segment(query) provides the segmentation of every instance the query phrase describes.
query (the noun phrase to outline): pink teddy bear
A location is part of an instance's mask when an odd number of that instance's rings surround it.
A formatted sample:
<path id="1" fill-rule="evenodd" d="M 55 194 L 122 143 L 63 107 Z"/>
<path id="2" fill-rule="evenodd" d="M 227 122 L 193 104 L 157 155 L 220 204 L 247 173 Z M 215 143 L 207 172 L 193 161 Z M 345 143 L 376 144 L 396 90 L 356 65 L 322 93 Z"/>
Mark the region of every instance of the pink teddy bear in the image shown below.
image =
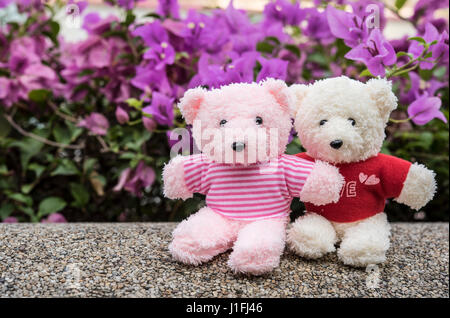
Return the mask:
<path id="1" fill-rule="evenodd" d="M 164 168 L 163 175 L 165 196 L 172 199 L 190 199 L 194 192 L 206 194 L 206 206 L 179 224 L 173 233 L 173 239 L 169 249 L 174 258 L 183 263 L 197 265 L 210 260 L 215 256 L 233 248 L 227 264 L 235 272 L 259 275 L 270 271 L 279 265 L 280 257 L 284 250 L 286 226 L 289 220 L 290 204 L 293 197 L 319 205 L 337 201 L 344 182 L 337 168 L 320 161 L 314 162 L 284 154 L 291 130 L 292 122 L 289 112 L 290 96 L 285 83 L 279 80 L 269 79 L 260 83 L 246 83 L 232 84 L 208 91 L 200 87 L 188 90 L 178 105 L 188 125 L 193 123 L 193 138 L 202 153 L 189 156 L 175 156 Z"/>

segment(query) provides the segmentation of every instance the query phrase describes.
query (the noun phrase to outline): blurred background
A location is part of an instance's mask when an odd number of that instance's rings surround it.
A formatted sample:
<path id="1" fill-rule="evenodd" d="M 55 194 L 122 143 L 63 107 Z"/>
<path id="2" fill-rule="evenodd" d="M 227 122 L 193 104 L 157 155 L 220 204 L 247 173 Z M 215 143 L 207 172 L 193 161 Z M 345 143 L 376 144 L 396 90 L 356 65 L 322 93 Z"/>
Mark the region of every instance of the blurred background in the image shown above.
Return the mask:
<path id="1" fill-rule="evenodd" d="M 201 194 L 184 202 L 165 199 L 162 194 L 161 169 L 169 159 L 170 147 L 175 143 L 167 137 L 173 129 L 187 127 L 175 105 L 186 89 L 200 85 L 211 88 L 238 81 L 258 81 L 268 77 L 280 78 L 289 83 L 307 83 L 326 77 L 345 75 L 364 81 L 375 76 L 385 76 L 393 81 L 394 90 L 399 99 L 399 109 L 392 114 L 382 152 L 424 164 L 437 173 L 438 191 L 434 200 L 418 212 L 390 200 L 385 209 L 391 221 L 448 221 L 449 201 L 448 60 L 448 2 L 413 0 L 374 1 L 366 0 L 310 1 L 178 0 L 92 0 L 86 1 L 0 0 L 0 220 L 4 222 L 80 222 L 179 221 L 205 205 Z M 369 46 L 374 30 L 381 30 L 380 44 L 395 55 L 395 61 L 382 52 L 368 52 L 378 61 L 378 69 L 371 68 L 368 60 L 351 58 L 346 54 L 356 48 Z M 294 132 L 286 152 L 294 154 L 304 150 Z M 303 213 L 303 204 L 294 199 L 292 219 Z"/>

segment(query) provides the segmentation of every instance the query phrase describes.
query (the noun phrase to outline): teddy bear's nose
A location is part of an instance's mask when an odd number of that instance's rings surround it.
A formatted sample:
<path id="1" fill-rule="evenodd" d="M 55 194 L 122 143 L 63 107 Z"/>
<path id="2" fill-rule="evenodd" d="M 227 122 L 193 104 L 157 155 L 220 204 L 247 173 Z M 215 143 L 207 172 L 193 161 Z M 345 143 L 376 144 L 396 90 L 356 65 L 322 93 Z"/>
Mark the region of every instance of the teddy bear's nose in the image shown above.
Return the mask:
<path id="1" fill-rule="evenodd" d="M 339 149 L 343 144 L 343 141 L 341 140 L 333 140 L 330 144 L 331 147 L 335 149 Z"/>
<path id="2" fill-rule="evenodd" d="M 239 152 L 243 151 L 245 147 L 245 143 L 241 142 L 233 142 L 232 147 L 232 148 L 234 151 Z"/>

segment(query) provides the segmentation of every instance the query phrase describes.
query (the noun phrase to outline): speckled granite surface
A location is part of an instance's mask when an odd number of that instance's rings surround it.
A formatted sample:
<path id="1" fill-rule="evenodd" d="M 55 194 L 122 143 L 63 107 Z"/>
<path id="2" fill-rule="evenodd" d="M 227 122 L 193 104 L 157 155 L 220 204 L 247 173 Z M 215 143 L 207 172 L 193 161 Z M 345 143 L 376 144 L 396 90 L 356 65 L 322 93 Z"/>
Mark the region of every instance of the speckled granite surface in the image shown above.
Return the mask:
<path id="1" fill-rule="evenodd" d="M 339 263 L 334 253 L 323 259 L 315 261 L 304 260 L 286 251 L 282 258 L 280 266 L 271 274 L 260 277 L 235 276 L 226 265 L 228 253 L 216 257 L 213 261 L 198 267 L 185 266 L 172 260 L 167 248 L 175 223 L 123 223 L 119 224 L 0 224 L 0 297 L 449 297 L 449 225 L 445 223 L 392 224 L 392 245 L 388 255 L 388 262 L 370 271 L 348 267 Z"/>

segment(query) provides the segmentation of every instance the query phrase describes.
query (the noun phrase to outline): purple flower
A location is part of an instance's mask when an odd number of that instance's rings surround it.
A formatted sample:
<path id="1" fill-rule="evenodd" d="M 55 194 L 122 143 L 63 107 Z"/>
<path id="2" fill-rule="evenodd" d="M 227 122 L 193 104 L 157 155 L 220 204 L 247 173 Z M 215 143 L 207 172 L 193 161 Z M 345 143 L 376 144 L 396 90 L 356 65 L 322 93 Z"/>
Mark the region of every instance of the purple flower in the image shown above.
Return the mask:
<path id="1" fill-rule="evenodd" d="M 4 8 L 9 5 L 12 1 L 13 0 L 0 0 L 0 8 Z"/>
<path id="2" fill-rule="evenodd" d="M 409 106 L 407 111 L 409 116 L 415 124 L 420 125 L 424 125 L 433 119 L 438 118 L 447 124 L 447 120 L 444 114 L 439 110 L 441 106 L 441 99 L 437 97 L 429 97 L 427 93 L 425 93 L 417 99 L 411 104 Z"/>
<path id="3" fill-rule="evenodd" d="M 188 86 L 190 88 L 205 84 L 211 88 L 215 88 L 232 83 L 247 82 L 253 82 L 253 71 L 259 52 L 246 52 L 239 56 L 235 54 L 231 62 L 228 62 L 229 57 L 223 57 L 225 61 L 216 59 L 212 56 L 204 53 L 201 56 L 198 64 L 199 68 L 198 74 L 192 78 Z"/>
<path id="4" fill-rule="evenodd" d="M 163 94 L 156 92 L 152 93 L 152 101 L 150 106 L 144 107 L 142 111 L 145 113 L 152 115 L 158 124 L 163 125 L 172 126 L 174 117 L 173 108 L 174 98 L 170 98 Z"/>
<path id="5" fill-rule="evenodd" d="M 374 76 L 385 76 L 385 66 L 393 65 L 397 60 L 396 54 L 391 44 L 384 38 L 379 29 L 374 29 L 370 34 L 368 38 L 365 42 L 358 45 L 346 54 L 345 57 L 352 60 L 363 62 Z"/>
<path id="6" fill-rule="evenodd" d="M 109 127 L 109 123 L 105 116 L 104 117 L 101 113 L 93 112 L 78 123 L 77 127 L 84 127 L 91 131 L 93 134 L 100 135 L 106 135 L 107 131 Z"/>
<path id="7" fill-rule="evenodd" d="M 433 16 L 435 11 L 442 8 L 448 8 L 449 6 L 448 2 L 447 1 L 437 0 L 419 0 L 416 4 L 414 8 L 414 13 L 412 17 L 413 22 L 414 21 L 418 21 L 422 16 L 426 20 L 430 20 Z"/>
<path id="8" fill-rule="evenodd" d="M 360 43 L 365 41 L 368 36 L 368 31 L 365 23 L 361 18 L 354 14 L 339 10 L 330 5 L 327 6 L 326 13 L 328 22 L 330 30 L 333 35 L 338 38 L 343 39 L 346 45 L 352 48 L 356 46 Z"/>
<path id="9" fill-rule="evenodd" d="M 18 223 L 18 219 L 15 217 L 11 217 L 11 216 L 6 218 L 1 222 L 4 223 Z"/>
<path id="10" fill-rule="evenodd" d="M 133 31 L 133 35 L 141 37 L 149 48 L 144 54 L 142 58 L 152 61 L 156 70 L 161 70 L 167 65 L 173 64 L 175 59 L 175 50 L 169 42 L 169 36 L 166 30 L 163 26 L 159 21 L 155 21 L 155 22 L 147 24 L 143 26 L 137 28 Z"/>
<path id="11" fill-rule="evenodd" d="M 289 62 L 284 60 L 278 59 L 279 58 L 266 59 L 260 56 L 258 59 L 262 67 L 257 77 L 256 81 L 258 82 L 269 77 L 279 79 L 285 80 L 287 73 L 287 67 Z"/>
<path id="12" fill-rule="evenodd" d="M 153 118 L 149 118 L 145 116 L 143 116 L 142 119 L 143 124 L 146 130 L 150 132 L 153 132 L 157 127 L 157 123 Z"/>
<path id="13" fill-rule="evenodd" d="M 158 14 L 165 17 L 169 17 L 177 19 L 179 18 L 179 8 L 178 1 L 176 0 L 158 0 L 158 6 L 156 12 Z"/>
<path id="14" fill-rule="evenodd" d="M 303 29 L 303 33 L 307 36 L 321 41 L 321 43 L 325 44 L 329 44 L 334 41 L 334 37 L 329 27 L 326 12 L 320 12 L 314 8 L 305 9 L 308 15 L 307 20 L 307 26 Z"/>
<path id="15" fill-rule="evenodd" d="M 274 22 L 280 22 L 284 25 L 297 25 L 305 19 L 306 14 L 305 10 L 301 9 L 298 2 L 293 3 L 287 0 L 276 0 L 276 1 L 268 3 L 264 8 L 265 24 L 270 24 Z"/>
<path id="16" fill-rule="evenodd" d="M 124 8 L 125 9 L 130 10 L 134 8 L 137 2 L 144 1 L 142 0 L 117 0 L 118 5 Z"/>
<path id="17" fill-rule="evenodd" d="M 428 44 L 434 41 L 438 42 L 430 46 L 430 50 L 433 55 L 425 61 L 421 61 L 419 65 L 423 69 L 431 69 L 436 61 L 440 58 L 443 63 L 448 63 L 449 55 L 449 47 L 448 43 L 449 37 L 448 33 L 445 31 L 440 35 L 437 30 L 433 24 L 427 23 L 425 27 L 425 32 L 422 37 Z M 408 49 L 408 53 L 411 53 L 415 58 L 419 57 L 422 53 L 424 49 L 423 45 L 417 41 L 412 41 L 412 42 Z"/>
<path id="18" fill-rule="evenodd" d="M 422 81 L 419 75 L 415 72 L 410 72 L 409 76 L 411 83 L 410 88 L 407 92 L 400 94 L 400 99 L 401 103 L 405 104 L 409 104 L 416 100 L 420 95 L 426 94 L 429 96 L 434 96 L 437 91 L 442 88 L 446 86 L 446 83 L 433 79 L 426 81 Z"/>
<path id="19" fill-rule="evenodd" d="M 117 120 L 120 124 L 124 124 L 128 122 L 129 120 L 129 116 L 128 114 L 122 107 L 118 106 L 116 108 L 115 115 Z"/>
<path id="20" fill-rule="evenodd" d="M 117 17 L 113 15 L 109 15 L 109 16 L 105 18 L 101 18 L 99 14 L 94 12 L 88 14 L 84 17 L 83 24 L 83 28 L 90 34 L 97 35 L 101 35 L 105 32 L 109 30 L 111 30 L 111 24 L 114 22 L 118 22 L 118 18 Z"/>
<path id="21" fill-rule="evenodd" d="M 152 22 L 136 28 L 132 33 L 135 36 L 139 36 L 143 39 L 144 43 L 148 46 L 159 45 L 164 42 L 169 43 L 169 38 L 168 34 L 166 30 L 161 23 L 157 19 L 157 21 Z"/>
<path id="22" fill-rule="evenodd" d="M 145 66 L 136 66 L 136 73 L 135 77 L 131 80 L 131 84 L 139 89 L 144 92 L 141 94 L 140 99 L 147 101 L 149 100 L 149 96 L 152 92 L 154 90 L 167 95 L 172 95 L 172 88 L 170 83 L 167 77 L 165 70 L 158 70 L 154 69 L 150 64 Z"/>
<path id="23" fill-rule="evenodd" d="M 58 213 L 52 213 L 46 218 L 42 220 L 41 219 L 41 223 L 67 223 L 67 221 L 66 219 L 62 214 Z"/>
<path id="24" fill-rule="evenodd" d="M 379 28 L 383 29 L 386 23 L 386 19 L 384 13 L 385 8 L 384 7 L 384 3 L 380 1 L 370 0 L 361 0 L 357 1 L 348 1 L 351 6 L 354 14 L 361 18 L 364 23 L 372 21 L 366 21 L 370 14 L 371 20 L 374 15 L 378 14 L 379 22 L 380 23 Z M 378 7 L 378 11 L 373 12 L 375 11 L 369 7 L 374 5 Z"/>
<path id="25" fill-rule="evenodd" d="M 141 190 L 148 187 L 152 185 L 155 180 L 156 176 L 154 170 L 150 167 L 145 165 L 144 161 L 140 161 L 134 171 L 130 167 L 123 170 L 120 176 L 117 184 L 113 190 L 117 192 L 123 189 L 137 196 L 142 196 Z"/>

